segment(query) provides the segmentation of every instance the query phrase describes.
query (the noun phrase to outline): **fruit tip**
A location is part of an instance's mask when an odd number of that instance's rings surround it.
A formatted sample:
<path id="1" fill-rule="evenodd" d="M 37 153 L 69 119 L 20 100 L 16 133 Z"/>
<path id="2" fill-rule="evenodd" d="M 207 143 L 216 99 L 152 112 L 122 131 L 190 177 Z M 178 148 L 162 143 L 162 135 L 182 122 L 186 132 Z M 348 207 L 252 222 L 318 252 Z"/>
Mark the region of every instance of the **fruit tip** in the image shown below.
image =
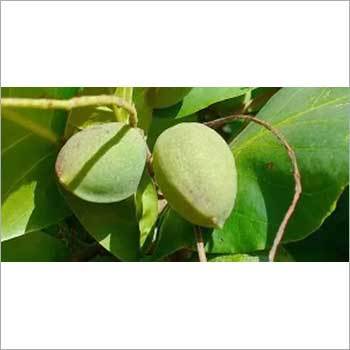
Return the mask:
<path id="1" fill-rule="evenodd" d="M 214 228 L 222 229 L 224 225 L 224 222 L 220 220 L 220 222 L 216 217 L 212 217 L 211 220 L 214 226 Z"/>

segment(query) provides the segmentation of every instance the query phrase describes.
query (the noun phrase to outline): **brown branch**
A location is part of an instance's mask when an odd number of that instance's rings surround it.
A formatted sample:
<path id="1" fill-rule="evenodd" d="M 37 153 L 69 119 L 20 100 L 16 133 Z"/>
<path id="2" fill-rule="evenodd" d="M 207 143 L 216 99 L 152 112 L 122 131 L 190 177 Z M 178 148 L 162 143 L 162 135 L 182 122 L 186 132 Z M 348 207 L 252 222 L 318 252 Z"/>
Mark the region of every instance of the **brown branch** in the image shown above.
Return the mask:
<path id="1" fill-rule="evenodd" d="M 196 242 L 197 250 L 200 263 L 201 262 L 207 262 L 207 259 L 205 250 L 204 243 L 202 235 L 201 229 L 199 226 L 195 225 L 194 227 L 194 231 Z"/>
<path id="2" fill-rule="evenodd" d="M 226 117 L 222 118 L 212 121 L 204 123 L 206 125 L 213 128 L 216 128 L 221 126 L 228 122 L 236 120 L 249 120 L 262 126 L 274 134 L 287 151 L 288 155 L 293 167 L 293 174 L 295 185 L 294 191 L 294 195 L 291 203 L 279 227 L 277 232 L 272 246 L 269 252 L 269 261 L 274 261 L 278 248 L 285 232 L 286 227 L 289 221 L 295 210 L 297 204 L 300 198 L 302 191 L 301 181 L 301 177 L 297 162 L 296 156 L 294 151 L 285 138 L 278 130 L 271 126 L 268 122 L 264 121 L 252 116 L 242 115 L 233 115 Z"/>

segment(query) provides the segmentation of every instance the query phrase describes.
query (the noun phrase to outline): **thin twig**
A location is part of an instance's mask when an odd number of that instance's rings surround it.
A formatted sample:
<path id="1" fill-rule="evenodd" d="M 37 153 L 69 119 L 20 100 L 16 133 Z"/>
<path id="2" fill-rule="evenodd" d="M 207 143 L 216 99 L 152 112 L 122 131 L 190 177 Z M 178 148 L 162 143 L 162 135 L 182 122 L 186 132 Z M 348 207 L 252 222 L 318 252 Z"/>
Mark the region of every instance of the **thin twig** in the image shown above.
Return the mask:
<path id="1" fill-rule="evenodd" d="M 201 262 L 207 262 L 207 259 L 205 250 L 204 243 L 202 235 L 201 229 L 199 226 L 195 225 L 194 227 L 194 231 L 196 242 L 197 250 L 200 263 Z"/>
<path id="2" fill-rule="evenodd" d="M 296 156 L 294 151 L 285 138 L 278 130 L 271 126 L 268 122 L 264 121 L 252 116 L 242 115 L 234 115 L 218 119 L 205 123 L 208 127 L 216 128 L 221 126 L 228 122 L 236 120 L 249 120 L 260 125 L 264 127 L 274 134 L 287 151 L 288 155 L 293 167 L 293 174 L 295 185 L 294 191 L 294 195 L 291 203 L 279 227 L 277 232 L 272 246 L 269 252 L 269 261 L 274 261 L 280 242 L 282 241 L 285 230 L 288 223 L 295 210 L 297 204 L 300 198 L 302 191 L 301 181 L 301 177 L 297 162 Z"/>
<path id="3" fill-rule="evenodd" d="M 1 98 L 1 106 L 5 108 L 24 108 L 49 109 L 57 109 L 70 110 L 77 108 L 92 106 L 103 106 L 110 105 L 125 109 L 130 114 L 130 124 L 133 128 L 137 126 L 137 112 L 134 105 L 117 96 L 111 95 L 99 95 L 95 96 L 87 96 L 75 97 L 66 100 L 54 99 L 45 99 L 23 98 Z"/>

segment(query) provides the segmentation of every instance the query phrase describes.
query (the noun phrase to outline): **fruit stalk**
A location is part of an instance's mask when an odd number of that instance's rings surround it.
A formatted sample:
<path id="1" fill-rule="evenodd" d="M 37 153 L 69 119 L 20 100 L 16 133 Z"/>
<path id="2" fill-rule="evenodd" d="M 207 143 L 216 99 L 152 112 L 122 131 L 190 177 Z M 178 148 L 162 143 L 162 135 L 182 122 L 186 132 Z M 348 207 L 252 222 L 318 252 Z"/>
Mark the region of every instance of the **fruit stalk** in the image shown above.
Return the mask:
<path id="1" fill-rule="evenodd" d="M 206 125 L 213 128 L 217 128 L 229 122 L 236 120 L 246 120 L 251 121 L 264 127 L 276 136 L 279 141 L 284 147 L 287 150 L 288 156 L 292 164 L 294 181 L 295 182 L 294 195 L 291 203 L 281 223 L 277 232 L 272 246 L 269 252 L 269 260 L 270 262 L 274 261 L 278 248 L 283 238 L 285 231 L 287 225 L 289 221 L 295 210 L 297 204 L 300 198 L 302 191 L 301 181 L 301 177 L 295 153 L 293 149 L 282 134 L 280 132 L 267 122 L 259 119 L 255 117 L 246 115 L 233 115 L 203 123 Z"/>
<path id="2" fill-rule="evenodd" d="M 134 105 L 117 96 L 111 95 L 99 95 L 95 96 L 87 96 L 75 97 L 66 100 L 54 99 L 45 99 L 23 98 L 1 98 L 1 107 L 8 108 L 22 108 L 47 109 L 62 109 L 68 111 L 77 108 L 92 106 L 104 106 L 109 105 L 116 106 L 125 110 L 129 113 L 130 118 L 129 119 L 130 126 L 136 127 L 138 121 L 137 116 L 137 112 Z"/>
<path id="3" fill-rule="evenodd" d="M 200 263 L 201 262 L 207 262 L 207 259 L 204 244 L 203 238 L 202 234 L 201 229 L 199 226 L 195 225 L 194 227 L 194 231 L 195 235 L 197 250 Z"/>

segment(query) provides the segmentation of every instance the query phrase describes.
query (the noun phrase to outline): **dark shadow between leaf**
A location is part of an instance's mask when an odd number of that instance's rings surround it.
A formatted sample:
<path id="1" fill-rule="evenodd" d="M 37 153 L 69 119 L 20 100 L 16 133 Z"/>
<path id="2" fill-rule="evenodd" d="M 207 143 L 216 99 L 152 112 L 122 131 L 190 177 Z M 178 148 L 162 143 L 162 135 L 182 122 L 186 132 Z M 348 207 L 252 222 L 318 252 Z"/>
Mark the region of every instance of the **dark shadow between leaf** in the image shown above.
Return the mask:
<path id="1" fill-rule="evenodd" d="M 106 204 L 102 203 L 95 203 L 84 201 L 61 187 L 60 192 L 75 215 L 87 232 L 97 241 L 105 247 L 109 251 L 119 259 L 123 261 L 138 261 L 140 256 L 140 250 L 139 241 L 140 237 L 133 196 L 119 202 Z M 100 243 L 105 240 L 104 244 Z"/>
<path id="2" fill-rule="evenodd" d="M 296 261 L 307 262 L 349 262 L 349 200 L 349 187 L 347 187 L 342 194 L 338 201 L 335 211 L 329 216 L 318 230 L 303 240 L 289 243 L 285 245 L 286 248 L 291 254 Z"/>

